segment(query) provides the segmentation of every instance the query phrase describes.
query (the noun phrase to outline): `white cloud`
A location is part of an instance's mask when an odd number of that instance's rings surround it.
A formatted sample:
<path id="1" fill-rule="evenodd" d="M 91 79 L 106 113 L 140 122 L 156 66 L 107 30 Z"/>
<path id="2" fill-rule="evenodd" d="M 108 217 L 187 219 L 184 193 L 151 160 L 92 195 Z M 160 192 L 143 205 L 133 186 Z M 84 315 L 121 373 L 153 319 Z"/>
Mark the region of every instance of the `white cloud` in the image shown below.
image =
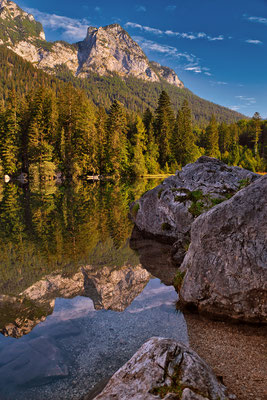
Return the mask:
<path id="1" fill-rule="evenodd" d="M 136 11 L 141 12 L 146 12 L 146 7 L 142 5 L 138 6 L 136 6 Z"/>
<path id="2" fill-rule="evenodd" d="M 211 81 L 209 82 L 213 85 L 228 85 L 228 83 L 223 81 Z"/>
<path id="3" fill-rule="evenodd" d="M 91 23 L 86 19 L 82 19 L 82 20 L 54 14 L 50 14 L 31 8 L 27 8 L 26 11 L 34 15 L 37 20 L 41 22 L 44 28 L 48 28 L 55 31 L 59 29 L 63 31 L 62 35 L 64 39 L 67 39 L 72 41 L 76 41 L 81 40 L 85 38 L 88 26 Z"/>
<path id="4" fill-rule="evenodd" d="M 176 5 L 170 5 L 165 8 L 167 10 L 165 11 L 170 11 L 170 12 L 175 10 L 177 7 Z"/>
<path id="5" fill-rule="evenodd" d="M 101 8 L 97 6 L 93 9 L 97 12 L 101 12 Z"/>
<path id="6" fill-rule="evenodd" d="M 252 22 L 259 23 L 267 25 L 267 18 L 263 17 L 249 16 L 248 17 L 245 13 L 243 16 L 244 17 L 249 21 Z"/>
<path id="7" fill-rule="evenodd" d="M 245 103 L 246 106 L 253 105 L 251 104 L 256 104 L 256 99 L 253 97 L 248 97 L 241 95 L 237 95 L 239 96 L 234 96 L 242 102 Z"/>
<path id="8" fill-rule="evenodd" d="M 172 46 L 167 45 L 158 43 L 144 38 L 139 36 L 134 36 L 133 39 L 146 51 L 153 51 L 169 56 L 177 58 L 184 58 L 189 62 L 193 62 L 196 58 L 197 57 L 191 54 L 179 52 L 178 49 Z"/>
<path id="9" fill-rule="evenodd" d="M 234 111 L 236 111 L 240 110 L 241 107 L 236 105 L 232 106 L 230 106 L 228 107 Z"/>
<path id="10" fill-rule="evenodd" d="M 249 39 L 244 41 L 246 42 L 246 43 L 258 45 L 258 44 L 262 44 L 263 42 L 259 40 L 253 39 Z"/>
<path id="11" fill-rule="evenodd" d="M 165 30 L 165 31 L 155 28 L 138 24 L 138 23 L 131 22 L 127 22 L 125 25 L 126 29 L 128 27 L 141 30 L 141 31 L 145 31 L 153 34 L 158 35 L 176 36 L 176 37 L 190 40 L 203 39 L 210 41 L 220 41 L 224 40 L 224 36 L 220 35 L 215 37 L 210 36 L 207 34 L 203 32 L 199 32 L 195 33 L 191 32 L 178 32 L 170 30 Z"/>

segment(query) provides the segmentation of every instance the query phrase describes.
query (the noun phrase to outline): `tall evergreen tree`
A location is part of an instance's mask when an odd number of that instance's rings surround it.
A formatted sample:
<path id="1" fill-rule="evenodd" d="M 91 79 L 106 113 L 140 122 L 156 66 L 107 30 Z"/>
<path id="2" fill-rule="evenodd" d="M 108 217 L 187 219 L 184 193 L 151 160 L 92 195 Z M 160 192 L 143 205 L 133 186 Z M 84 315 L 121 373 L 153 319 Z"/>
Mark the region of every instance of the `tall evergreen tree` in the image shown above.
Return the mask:
<path id="1" fill-rule="evenodd" d="M 218 157 L 220 153 L 219 152 L 219 138 L 218 127 L 216 119 L 214 115 L 211 118 L 210 122 L 206 129 L 206 148 L 205 146 L 206 151 L 206 155 L 210 156 L 211 157 Z"/>
<path id="2" fill-rule="evenodd" d="M 172 135 L 172 151 L 173 157 L 176 162 L 182 166 L 186 165 L 187 163 L 194 162 L 200 154 L 196 145 L 195 144 L 196 139 L 194 135 L 192 127 L 191 112 L 187 100 L 185 100 L 181 108 L 178 112 Z"/>
<path id="3" fill-rule="evenodd" d="M 159 147 L 159 162 L 161 167 L 165 167 L 166 163 L 170 162 L 171 158 L 171 153 L 170 142 L 172 134 L 172 131 L 175 119 L 174 117 L 174 113 L 172 108 L 170 99 L 168 95 L 165 91 L 162 91 L 158 102 L 158 106 L 156 110 L 155 130 L 155 134 L 156 142 Z"/>
<path id="4" fill-rule="evenodd" d="M 146 174 L 147 172 L 144 154 L 146 147 L 145 143 L 146 141 L 146 134 L 145 127 L 142 120 L 140 116 L 136 116 L 136 131 L 134 137 L 133 155 L 132 166 L 132 170 L 134 175 L 137 176 L 142 176 Z"/>
<path id="5" fill-rule="evenodd" d="M 11 175 L 17 172 L 20 166 L 21 166 L 19 162 L 20 130 L 18 108 L 18 100 L 14 91 L 12 91 L 7 101 L 6 110 L 1 112 L 1 121 L 0 128 L 1 130 L 0 145 L 2 164 L 3 170 L 5 174 Z"/>
<path id="6" fill-rule="evenodd" d="M 106 169 L 108 174 L 122 175 L 127 173 L 129 166 L 127 143 L 127 125 L 126 114 L 122 104 L 115 100 L 110 109 L 108 117 L 106 126 L 107 130 L 107 164 Z"/>

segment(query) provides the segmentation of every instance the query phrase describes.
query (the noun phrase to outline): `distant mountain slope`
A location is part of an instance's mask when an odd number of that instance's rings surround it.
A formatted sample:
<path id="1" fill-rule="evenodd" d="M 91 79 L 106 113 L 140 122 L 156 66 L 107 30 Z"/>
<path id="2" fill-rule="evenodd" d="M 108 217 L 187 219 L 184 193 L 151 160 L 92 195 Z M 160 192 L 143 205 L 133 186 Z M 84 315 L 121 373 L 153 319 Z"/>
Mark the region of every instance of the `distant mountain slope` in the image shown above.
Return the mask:
<path id="1" fill-rule="evenodd" d="M 6 45 L 16 53 L 37 66 L 42 69 L 50 69 L 62 64 L 66 65 L 73 74 L 80 77 L 87 78 L 93 71 L 101 75 L 107 75 L 114 72 L 123 77 L 132 76 L 150 82 L 158 82 L 162 79 L 178 87 L 184 86 L 177 76 L 174 71 L 166 67 L 162 67 L 156 63 L 151 64 L 141 48 L 120 25 L 114 24 L 98 28 L 89 26 L 86 38 L 82 41 L 72 45 L 61 41 L 53 42 L 46 42 L 42 25 L 34 20 L 34 17 L 24 11 L 12 1 L 2 0 L 0 11 L 0 37 L 1 43 Z"/>
<path id="2" fill-rule="evenodd" d="M 181 89 L 164 81 L 156 82 L 145 82 L 139 79 L 132 77 L 122 79 L 119 75 L 115 74 L 108 76 L 100 76 L 96 74 L 92 74 L 86 79 L 74 77 L 70 70 L 65 66 L 58 66 L 52 75 L 34 67 L 31 63 L 26 61 L 2 45 L 0 48 L 0 98 L 5 99 L 8 95 L 9 90 L 14 89 L 22 96 L 31 90 L 41 85 L 54 88 L 57 92 L 64 84 L 70 82 L 77 88 L 83 89 L 96 105 L 103 105 L 107 110 L 114 99 L 120 100 L 127 109 L 138 112 L 143 112 L 148 106 L 152 111 L 157 107 L 158 99 L 160 94 L 163 89 L 167 91 L 173 104 L 175 112 L 180 107 L 184 99 L 187 98 L 192 109 L 193 117 L 196 122 L 201 125 L 205 125 L 213 113 L 219 121 L 232 122 L 246 117 L 236 112 L 205 100 L 195 95 L 187 89 Z"/>

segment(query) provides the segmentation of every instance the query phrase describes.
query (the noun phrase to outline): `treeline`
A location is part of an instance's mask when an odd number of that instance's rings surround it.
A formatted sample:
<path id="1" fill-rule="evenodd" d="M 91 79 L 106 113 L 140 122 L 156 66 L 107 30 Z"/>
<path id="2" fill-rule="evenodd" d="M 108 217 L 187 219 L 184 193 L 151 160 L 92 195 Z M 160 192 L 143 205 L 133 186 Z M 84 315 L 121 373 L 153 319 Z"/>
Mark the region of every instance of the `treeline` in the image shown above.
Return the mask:
<path id="1" fill-rule="evenodd" d="M 127 264 L 134 265 L 139 264 L 138 256 L 129 248 L 128 240 L 132 230 L 132 224 L 128 217 L 130 203 L 139 198 L 146 191 L 156 186 L 160 182 L 153 179 L 140 179 L 133 182 L 112 181 L 91 183 L 79 180 L 76 185 L 57 185 L 52 181 L 19 186 L 14 182 L 3 185 L 0 180 L 0 294 L 17 295 L 47 274 L 61 270 L 65 276 L 71 276 L 76 272 L 78 267 L 84 265 L 103 265 L 103 259 L 106 266 L 119 267 Z"/>
<path id="2" fill-rule="evenodd" d="M 142 116 L 126 110 L 122 104 L 115 100 L 107 113 L 103 107 L 96 107 L 87 97 L 83 91 L 75 90 L 70 84 L 57 92 L 43 87 L 29 93 L 25 99 L 18 99 L 14 90 L 0 110 L 0 150 L 2 174 L 15 175 L 23 172 L 37 178 L 52 177 L 58 172 L 67 178 L 83 177 L 87 175 L 124 176 L 142 176 L 148 174 L 171 173 L 204 154 L 221 159 L 230 164 L 237 165 L 256 171 L 264 171 L 266 164 L 266 138 L 267 124 L 257 113 L 250 121 L 244 120 L 228 125 L 224 123 L 218 125 L 214 115 L 205 129 L 193 128 L 191 111 L 186 100 L 175 116 L 169 96 L 164 90 L 161 94 L 154 114 L 148 108 Z"/>
<path id="3" fill-rule="evenodd" d="M 7 100 L 10 90 L 15 90 L 20 98 L 25 96 L 29 91 L 43 86 L 52 88 L 56 93 L 69 83 L 77 89 L 82 89 L 96 106 L 103 106 L 107 112 L 114 100 L 120 101 L 129 110 L 143 114 L 148 107 L 154 112 L 157 107 L 158 99 L 162 90 L 167 91 L 176 110 L 181 107 L 184 100 L 187 100 L 192 111 L 192 120 L 200 126 L 205 127 L 209 121 L 210 117 L 214 114 L 218 122 L 234 122 L 245 117 L 243 115 L 203 99 L 195 95 L 187 89 L 182 89 L 169 84 L 163 81 L 159 83 L 148 82 L 132 77 L 123 79 L 119 76 L 115 74 L 107 76 L 102 76 L 92 73 L 85 79 L 75 77 L 66 66 L 61 65 L 54 69 L 48 70 L 49 74 L 37 68 L 14 53 L 14 52 L 2 45 L 0 48 L 0 99 Z"/>

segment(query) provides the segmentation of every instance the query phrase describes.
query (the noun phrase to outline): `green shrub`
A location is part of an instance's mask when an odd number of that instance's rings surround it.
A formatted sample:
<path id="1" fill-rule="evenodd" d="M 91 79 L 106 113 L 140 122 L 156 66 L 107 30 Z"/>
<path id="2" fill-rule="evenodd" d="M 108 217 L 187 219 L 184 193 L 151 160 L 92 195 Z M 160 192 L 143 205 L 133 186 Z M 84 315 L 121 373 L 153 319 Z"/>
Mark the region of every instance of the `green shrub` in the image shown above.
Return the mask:
<path id="1" fill-rule="evenodd" d="M 185 274 L 185 272 L 180 272 L 182 271 L 178 270 L 174 278 L 173 282 L 173 286 L 174 286 L 176 290 L 180 290 Z"/>
<path id="2" fill-rule="evenodd" d="M 131 211 L 133 216 L 134 216 L 135 219 L 140 208 L 140 205 L 137 201 L 133 206 Z"/>

